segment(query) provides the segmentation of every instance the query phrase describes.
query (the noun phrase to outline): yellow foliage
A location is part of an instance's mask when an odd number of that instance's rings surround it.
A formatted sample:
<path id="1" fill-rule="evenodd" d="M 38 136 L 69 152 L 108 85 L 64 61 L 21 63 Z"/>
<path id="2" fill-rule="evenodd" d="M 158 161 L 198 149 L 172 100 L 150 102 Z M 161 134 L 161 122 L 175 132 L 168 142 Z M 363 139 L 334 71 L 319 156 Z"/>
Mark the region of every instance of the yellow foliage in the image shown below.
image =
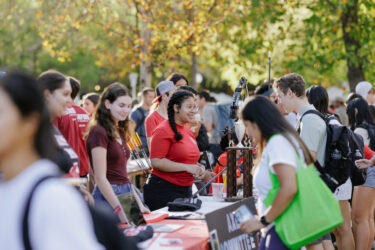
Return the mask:
<path id="1" fill-rule="evenodd" d="M 56 59 L 60 62 L 64 63 L 65 62 L 65 58 L 63 57 L 59 57 Z"/>

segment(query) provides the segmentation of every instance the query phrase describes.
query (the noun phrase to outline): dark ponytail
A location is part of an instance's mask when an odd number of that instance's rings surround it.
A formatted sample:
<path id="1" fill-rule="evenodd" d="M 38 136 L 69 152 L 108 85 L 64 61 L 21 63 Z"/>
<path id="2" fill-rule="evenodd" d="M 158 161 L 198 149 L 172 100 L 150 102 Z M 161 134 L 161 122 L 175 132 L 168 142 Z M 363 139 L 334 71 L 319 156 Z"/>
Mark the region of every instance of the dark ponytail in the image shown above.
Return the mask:
<path id="1" fill-rule="evenodd" d="M 175 133 L 175 135 L 174 137 L 177 142 L 183 138 L 181 134 L 177 130 L 175 121 L 174 117 L 175 113 L 174 109 L 174 105 L 178 105 L 178 108 L 180 108 L 182 103 L 187 99 L 191 97 L 194 98 L 193 94 L 189 92 L 180 90 L 174 93 L 171 97 L 168 104 L 168 108 L 167 113 L 168 111 L 168 117 L 169 123 L 172 129 Z"/>

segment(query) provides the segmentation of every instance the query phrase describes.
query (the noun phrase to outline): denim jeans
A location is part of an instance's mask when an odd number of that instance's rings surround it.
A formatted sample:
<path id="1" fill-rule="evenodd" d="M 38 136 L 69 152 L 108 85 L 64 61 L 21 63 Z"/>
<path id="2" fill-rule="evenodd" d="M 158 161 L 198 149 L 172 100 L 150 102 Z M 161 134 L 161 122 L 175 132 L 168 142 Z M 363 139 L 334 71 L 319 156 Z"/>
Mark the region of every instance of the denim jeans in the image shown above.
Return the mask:
<path id="1" fill-rule="evenodd" d="M 95 201 L 95 206 L 100 206 L 104 207 L 108 210 L 112 212 L 113 212 L 113 208 L 111 206 L 104 197 L 97 186 L 95 186 L 95 187 L 92 194 Z M 126 184 L 119 185 L 115 184 L 110 184 L 116 196 L 127 193 L 132 192 L 132 186 L 130 183 L 126 183 Z"/>

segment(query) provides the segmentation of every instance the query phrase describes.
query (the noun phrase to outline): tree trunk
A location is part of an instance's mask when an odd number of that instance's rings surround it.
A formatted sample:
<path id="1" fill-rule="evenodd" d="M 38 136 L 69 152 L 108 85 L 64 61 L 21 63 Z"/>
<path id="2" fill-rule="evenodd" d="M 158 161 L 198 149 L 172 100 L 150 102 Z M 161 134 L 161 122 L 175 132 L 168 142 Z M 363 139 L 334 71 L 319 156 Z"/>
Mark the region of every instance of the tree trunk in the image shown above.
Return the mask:
<path id="1" fill-rule="evenodd" d="M 361 81 L 365 80 L 365 76 L 363 70 L 363 60 L 359 53 L 361 46 L 359 39 L 354 35 L 361 33 L 355 30 L 360 28 L 358 21 L 358 0 L 349 0 L 347 5 L 341 16 L 341 20 L 343 35 L 344 42 L 346 51 L 347 71 L 347 75 L 351 91 L 354 92 L 356 84 Z"/>
<path id="2" fill-rule="evenodd" d="M 152 77 L 152 67 L 150 61 L 141 60 L 140 71 L 140 90 L 141 90 L 145 87 L 151 87 Z"/>
<path id="3" fill-rule="evenodd" d="M 142 20 L 141 31 L 140 30 L 141 43 L 140 50 L 142 57 L 141 55 L 140 62 L 141 62 L 140 67 L 140 89 L 143 89 L 145 87 L 151 87 L 152 77 L 152 68 L 149 48 L 151 35 L 151 31 L 148 27 L 148 22 L 149 24 L 150 19 L 148 15 L 149 13 L 146 12 L 142 6 L 141 8 L 141 12 L 143 16 L 146 16 L 146 18 L 141 18 Z"/>
<path id="4" fill-rule="evenodd" d="M 197 81 L 196 83 L 197 67 L 197 57 L 195 53 L 193 51 L 192 53 L 192 57 L 191 74 L 191 87 L 195 89 L 196 89 Z"/>

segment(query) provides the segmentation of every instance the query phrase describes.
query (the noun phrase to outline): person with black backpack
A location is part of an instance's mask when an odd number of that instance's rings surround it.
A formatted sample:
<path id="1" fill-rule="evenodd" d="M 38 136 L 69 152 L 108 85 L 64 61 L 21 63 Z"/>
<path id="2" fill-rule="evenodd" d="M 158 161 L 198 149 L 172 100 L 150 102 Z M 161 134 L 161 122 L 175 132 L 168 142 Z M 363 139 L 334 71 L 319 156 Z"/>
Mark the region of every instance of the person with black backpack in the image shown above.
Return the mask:
<path id="1" fill-rule="evenodd" d="M 341 212 L 345 221 L 339 226 L 333 230 L 336 238 L 337 246 L 339 250 L 350 250 L 354 249 L 354 240 L 351 225 L 350 206 L 349 201 L 352 196 L 352 183 L 349 177 L 348 177 L 345 183 L 336 188 L 334 192 L 335 197 L 339 200 Z M 328 111 L 329 98 L 326 89 L 321 86 L 317 85 L 313 85 L 306 90 L 306 95 L 310 104 L 314 105 L 315 108 L 325 117 L 328 122 L 329 126 L 331 124 L 342 126 L 336 116 L 332 114 Z M 339 128 L 345 130 L 345 127 Z"/>
<path id="2" fill-rule="evenodd" d="M 374 224 L 375 202 L 375 168 L 374 166 L 367 169 L 367 174 L 365 183 L 361 186 L 355 188 L 353 198 L 353 210 L 352 214 L 353 220 L 353 229 L 356 245 L 356 249 L 371 249 L 374 238 Z M 347 106 L 347 113 L 348 115 L 350 128 L 356 133 L 360 134 L 363 138 L 365 145 L 369 146 L 371 150 L 375 151 L 375 124 L 371 117 L 368 104 L 363 98 L 357 97 L 350 101 Z"/>
<path id="3" fill-rule="evenodd" d="M 140 104 L 141 105 L 136 106 L 133 110 L 130 115 L 130 119 L 135 122 L 135 131 L 139 136 L 146 152 L 148 152 L 147 141 L 145 126 L 145 121 L 147 116 L 148 116 L 151 105 L 152 106 L 154 98 L 155 98 L 155 93 L 153 89 L 147 87 L 142 90 L 142 100 Z"/>
<path id="4" fill-rule="evenodd" d="M 315 107 L 309 103 L 306 97 L 305 90 L 306 84 L 302 76 L 296 73 L 292 73 L 283 76 L 275 81 L 274 86 L 278 100 L 288 112 L 297 111 L 297 128 L 300 127 L 300 136 L 310 152 L 315 162 L 324 167 L 325 161 L 326 144 L 327 140 L 326 123 L 322 118 L 315 114 L 310 113 L 303 115 L 311 110 L 316 111 Z M 327 234 L 305 247 L 309 250 L 312 249 L 333 249 L 330 234 Z"/>

